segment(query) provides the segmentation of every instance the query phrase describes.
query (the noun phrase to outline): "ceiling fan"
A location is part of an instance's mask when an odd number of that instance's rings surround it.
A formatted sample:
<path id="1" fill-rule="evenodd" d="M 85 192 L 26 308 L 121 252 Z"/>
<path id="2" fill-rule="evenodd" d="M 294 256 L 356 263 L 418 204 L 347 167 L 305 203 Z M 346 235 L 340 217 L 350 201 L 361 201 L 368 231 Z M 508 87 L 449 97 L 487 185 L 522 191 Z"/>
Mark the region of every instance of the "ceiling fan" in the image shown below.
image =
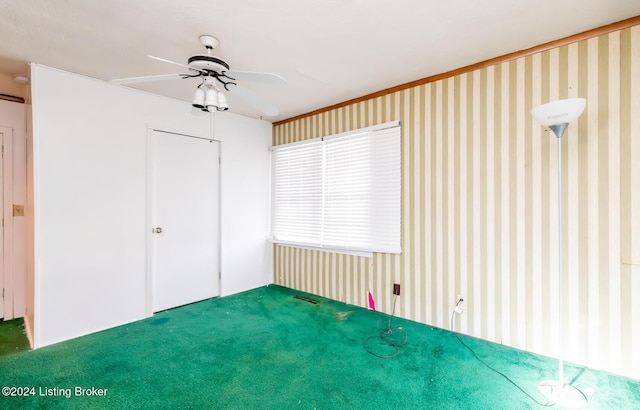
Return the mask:
<path id="1" fill-rule="evenodd" d="M 230 70 L 230 66 L 224 61 L 212 55 L 212 50 L 220 44 L 218 39 L 209 35 L 203 35 L 198 38 L 208 53 L 195 55 L 188 59 L 187 64 L 183 64 L 162 58 L 149 55 L 150 58 L 189 69 L 187 73 L 134 77 L 115 79 L 108 81 L 114 84 L 127 84 L 202 77 L 202 82 L 196 89 L 192 105 L 206 112 L 219 111 L 224 111 L 229 109 L 226 97 L 221 88 L 237 96 L 263 113 L 269 116 L 274 116 L 279 113 L 278 109 L 273 105 L 257 96 L 245 88 L 238 85 L 238 81 L 253 81 L 275 85 L 285 84 L 285 80 L 276 74 L 268 73 Z"/>

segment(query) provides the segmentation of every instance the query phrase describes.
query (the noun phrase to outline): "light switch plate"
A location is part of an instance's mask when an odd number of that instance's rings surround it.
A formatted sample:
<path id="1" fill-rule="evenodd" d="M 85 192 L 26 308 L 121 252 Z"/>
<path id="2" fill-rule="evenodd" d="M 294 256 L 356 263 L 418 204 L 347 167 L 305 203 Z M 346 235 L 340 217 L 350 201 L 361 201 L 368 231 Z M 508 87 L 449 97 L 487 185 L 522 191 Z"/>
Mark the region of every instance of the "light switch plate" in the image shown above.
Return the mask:
<path id="1" fill-rule="evenodd" d="M 24 216 L 24 205 L 15 205 L 14 203 L 13 208 L 13 216 Z"/>

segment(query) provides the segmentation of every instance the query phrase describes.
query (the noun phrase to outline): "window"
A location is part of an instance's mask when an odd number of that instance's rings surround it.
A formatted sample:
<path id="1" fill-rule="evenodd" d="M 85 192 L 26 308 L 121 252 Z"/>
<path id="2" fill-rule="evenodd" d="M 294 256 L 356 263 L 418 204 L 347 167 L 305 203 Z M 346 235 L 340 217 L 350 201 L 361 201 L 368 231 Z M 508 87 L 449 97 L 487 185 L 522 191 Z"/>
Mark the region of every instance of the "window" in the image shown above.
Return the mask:
<path id="1" fill-rule="evenodd" d="M 336 135 L 273 147 L 272 153 L 272 209 L 271 236 L 274 242 L 297 246 L 346 251 L 400 253 L 400 123 L 392 122 Z"/>

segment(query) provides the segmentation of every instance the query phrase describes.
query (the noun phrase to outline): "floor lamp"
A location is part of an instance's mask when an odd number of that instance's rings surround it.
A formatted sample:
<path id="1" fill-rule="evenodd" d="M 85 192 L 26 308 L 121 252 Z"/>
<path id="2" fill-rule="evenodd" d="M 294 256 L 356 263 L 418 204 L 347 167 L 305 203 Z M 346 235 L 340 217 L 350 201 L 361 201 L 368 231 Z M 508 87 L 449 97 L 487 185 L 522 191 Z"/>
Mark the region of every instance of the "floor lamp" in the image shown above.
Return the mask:
<path id="1" fill-rule="evenodd" d="M 586 405 L 586 397 L 576 388 L 564 382 L 563 367 L 564 367 L 563 356 L 563 248 L 562 219 L 562 144 L 561 139 L 567 126 L 581 115 L 586 105 L 586 100 L 582 98 L 573 98 L 556 101 L 541 105 L 533 109 L 531 113 L 536 121 L 552 130 L 557 138 L 557 158 L 558 168 L 557 174 L 558 182 L 558 323 L 559 375 L 558 380 L 545 380 L 538 385 L 540 392 L 550 401 L 559 405 L 570 407 L 582 407 Z"/>

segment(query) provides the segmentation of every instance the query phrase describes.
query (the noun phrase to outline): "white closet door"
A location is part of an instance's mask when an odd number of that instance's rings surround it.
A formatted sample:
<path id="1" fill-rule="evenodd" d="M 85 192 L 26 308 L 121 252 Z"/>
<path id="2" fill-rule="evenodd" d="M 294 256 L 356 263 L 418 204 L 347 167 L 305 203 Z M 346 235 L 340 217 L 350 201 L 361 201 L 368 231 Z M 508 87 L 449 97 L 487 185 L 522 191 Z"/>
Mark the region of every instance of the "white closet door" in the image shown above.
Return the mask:
<path id="1" fill-rule="evenodd" d="M 220 215 L 219 206 L 220 179 L 219 142 L 160 131 L 152 131 L 150 143 L 150 186 L 151 275 L 152 283 L 151 288 L 152 310 L 156 312 L 220 295 L 219 285 Z"/>

